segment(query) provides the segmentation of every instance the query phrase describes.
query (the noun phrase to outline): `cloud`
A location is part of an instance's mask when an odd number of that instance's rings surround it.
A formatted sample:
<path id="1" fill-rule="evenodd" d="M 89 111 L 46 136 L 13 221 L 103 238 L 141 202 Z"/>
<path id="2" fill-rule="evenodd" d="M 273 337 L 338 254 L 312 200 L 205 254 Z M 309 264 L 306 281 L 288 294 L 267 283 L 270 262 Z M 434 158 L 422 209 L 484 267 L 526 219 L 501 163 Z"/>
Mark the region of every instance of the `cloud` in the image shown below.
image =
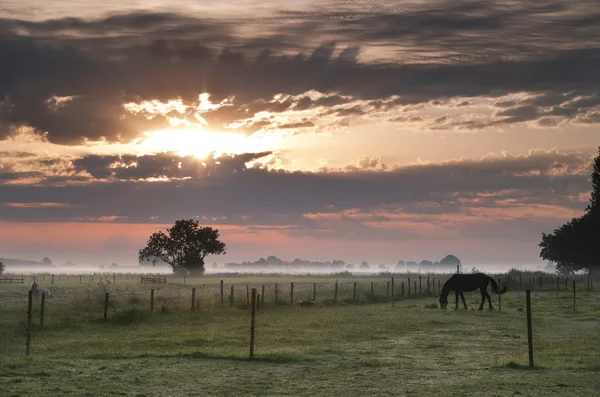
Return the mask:
<path id="1" fill-rule="evenodd" d="M 468 98 L 493 98 L 514 93 L 528 93 L 531 99 L 520 101 L 497 100 L 496 106 L 502 108 L 490 122 L 447 119 L 446 124 L 436 123 L 432 128 L 459 128 L 476 129 L 512 123 L 535 122 L 542 128 L 564 121 L 585 124 L 598 123 L 600 52 L 595 44 L 600 38 L 600 6 L 595 2 L 581 0 L 568 3 L 548 0 L 529 4 L 434 1 L 400 8 L 387 5 L 357 9 L 351 3 L 307 11 L 275 11 L 271 18 L 256 20 L 250 16 L 220 19 L 170 13 L 138 12 L 112 15 L 98 19 L 63 18 L 43 21 L 31 21 L 3 18 L 0 48 L 4 61 L 0 66 L 0 140 L 11 134 L 11 127 L 28 125 L 52 142 L 70 146 L 90 141 L 131 142 L 147 131 L 168 128 L 171 114 L 131 113 L 125 105 L 133 103 L 180 101 L 186 105 L 193 104 L 201 93 L 208 93 L 216 104 L 227 98 L 235 98 L 235 103 L 201 115 L 209 126 L 218 132 L 234 122 L 240 124 L 262 112 L 302 111 L 322 107 L 317 117 L 309 120 L 317 126 L 321 118 L 367 117 L 417 104 L 443 106 L 443 102 L 456 97 L 456 106 L 466 110 L 478 103 Z M 250 134 L 269 124 L 245 125 Z M 293 96 L 287 101 L 271 101 L 278 95 Z M 260 33 L 244 33 L 261 24 Z M 371 105 L 351 106 L 356 101 L 368 101 Z M 322 93 L 321 97 L 305 96 L 309 92 Z M 339 125 L 342 120 L 330 120 L 327 125 Z M 400 122 L 400 116 L 384 115 Z M 323 44 L 318 37 L 332 38 Z M 307 122 L 295 120 L 280 125 Z"/>

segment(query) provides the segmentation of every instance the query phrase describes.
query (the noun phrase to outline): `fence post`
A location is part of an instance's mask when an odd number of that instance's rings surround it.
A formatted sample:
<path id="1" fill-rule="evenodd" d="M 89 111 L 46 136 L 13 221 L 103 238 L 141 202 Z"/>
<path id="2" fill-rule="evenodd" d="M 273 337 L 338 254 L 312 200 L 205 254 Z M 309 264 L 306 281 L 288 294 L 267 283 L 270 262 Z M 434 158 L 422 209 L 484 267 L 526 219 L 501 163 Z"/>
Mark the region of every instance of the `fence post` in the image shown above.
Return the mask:
<path id="1" fill-rule="evenodd" d="M 408 296 L 412 295 L 411 294 L 411 282 L 409 277 L 407 281 L 408 289 Z"/>
<path id="2" fill-rule="evenodd" d="M 529 287 L 526 291 L 526 301 L 527 323 L 528 342 L 529 362 L 529 367 L 534 368 L 533 344 L 532 337 L 532 325 L 531 306 L 531 302 L 530 291 Z"/>
<path id="3" fill-rule="evenodd" d="M 390 293 L 390 283 L 388 280 L 386 283 L 386 297 L 389 297 Z"/>
<path id="4" fill-rule="evenodd" d="M 498 303 L 499 311 L 501 311 L 501 287 L 502 287 L 501 283 L 501 279 L 499 277 L 498 282 L 498 290 L 499 288 L 498 295 Z"/>
<path id="5" fill-rule="evenodd" d="M 109 293 L 107 292 L 105 293 L 104 308 L 104 321 L 107 321 L 108 302 L 109 297 Z"/>
<path id="6" fill-rule="evenodd" d="M 519 273 L 519 289 L 523 288 L 522 287 L 522 275 L 523 274 Z"/>
<path id="7" fill-rule="evenodd" d="M 55 276 L 56 275 L 52 274 L 52 278 L 51 283 L 54 284 L 54 280 Z"/>
<path id="8" fill-rule="evenodd" d="M 261 293 L 260 298 L 261 296 L 261 302 L 264 306 L 265 287 L 266 286 L 262 285 Z"/>
<path id="9" fill-rule="evenodd" d="M 435 295 L 435 277 L 432 277 L 432 295 Z"/>
<path id="10" fill-rule="evenodd" d="M 251 316 L 250 339 L 250 358 L 252 359 L 254 356 L 255 334 L 255 327 L 256 305 L 256 288 L 252 288 L 252 303 Z"/>
<path id="11" fill-rule="evenodd" d="M 44 324 L 44 320 L 45 304 L 45 293 L 42 293 L 41 298 L 40 318 L 40 328 L 43 328 Z"/>
<path id="12" fill-rule="evenodd" d="M 224 284 L 223 280 L 220 280 L 220 292 L 221 304 L 223 307 L 224 303 Z"/>
<path id="13" fill-rule="evenodd" d="M 394 283 L 394 279 L 392 276 L 391 281 L 391 286 L 392 304 L 392 308 L 396 307 L 395 306 L 395 296 Z"/>
<path id="14" fill-rule="evenodd" d="M 414 284 L 414 288 L 415 294 L 416 296 L 417 286 L 417 282 L 415 279 Z"/>
<path id="15" fill-rule="evenodd" d="M 195 308 L 195 300 L 196 288 L 194 288 L 196 287 L 192 288 L 192 297 L 191 310 L 193 311 Z"/>
<path id="16" fill-rule="evenodd" d="M 337 303 L 338 289 L 338 282 L 335 283 L 334 299 L 334 303 Z"/>
<path id="17" fill-rule="evenodd" d="M 577 281 L 573 280 L 573 313 L 577 312 L 576 311 L 576 282 Z"/>
<path id="18" fill-rule="evenodd" d="M 372 299 L 374 296 L 374 282 L 371 282 L 370 287 L 371 287 L 370 289 L 370 293 Z"/>
<path id="19" fill-rule="evenodd" d="M 294 284 L 295 283 L 291 282 L 290 289 L 290 301 L 293 305 L 293 296 Z"/>
<path id="20" fill-rule="evenodd" d="M 32 313 L 32 309 L 33 291 L 29 290 L 28 293 L 28 302 L 27 317 L 26 340 L 26 357 L 30 357 L 31 337 L 31 331 Z"/>
<path id="21" fill-rule="evenodd" d="M 428 275 L 427 280 L 427 288 L 426 292 L 428 296 L 429 295 L 431 294 L 430 287 L 430 278 Z"/>
<path id="22" fill-rule="evenodd" d="M 233 307 L 234 305 L 234 286 L 232 285 L 230 289 L 230 307 Z"/>
<path id="23" fill-rule="evenodd" d="M 116 277 L 113 273 L 113 284 L 116 284 Z"/>
<path id="24" fill-rule="evenodd" d="M 458 263 L 456 267 L 457 269 L 456 273 L 459 274 L 460 274 L 460 264 L 459 266 Z"/>
<path id="25" fill-rule="evenodd" d="M 356 301 L 357 284 L 357 282 L 354 282 L 353 287 L 353 300 Z"/>
<path id="26" fill-rule="evenodd" d="M 423 276 L 419 275 L 419 295 L 422 295 L 422 277 Z"/>
<path id="27" fill-rule="evenodd" d="M 150 306 L 150 311 L 153 312 L 154 306 L 154 289 L 151 289 Z"/>

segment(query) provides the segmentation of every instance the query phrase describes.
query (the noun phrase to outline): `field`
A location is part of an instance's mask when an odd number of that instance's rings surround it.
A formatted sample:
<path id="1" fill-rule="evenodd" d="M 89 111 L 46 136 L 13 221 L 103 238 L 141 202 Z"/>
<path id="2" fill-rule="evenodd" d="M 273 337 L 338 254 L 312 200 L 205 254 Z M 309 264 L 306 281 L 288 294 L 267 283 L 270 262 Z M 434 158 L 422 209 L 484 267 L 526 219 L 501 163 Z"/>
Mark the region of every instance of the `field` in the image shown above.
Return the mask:
<path id="1" fill-rule="evenodd" d="M 393 308 L 387 287 L 388 277 L 225 277 L 225 298 L 221 307 L 219 277 L 178 280 L 161 285 L 141 284 L 139 277 L 111 276 L 90 280 L 89 276 L 56 279 L 52 285 L 46 275 L 40 285 L 49 288 L 55 296 L 46 302 L 44 328 L 39 327 L 40 302 L 34 302 L 31 357 L 25 358 L 26 292 L 32 284 L 0 284 L 0 396 L 48 395 L 53 396 L 274 396 L 293 395 L 354 396 L 364 395 L 509 396 L 587 396 L 600 395 L 600 293 L 579 286 L 574 313 L 572 286 L 566 291 L 546 282 L 544 288 L 532 290 L 533 336 L 536 369 L 529 369 L 524 289 L 512 288 L 502 298 L 502 311 L 475 311 L 481 299 L 478 293 L 466 294 L 470 310 L 444 310 L 425 307 L 437 302 L 437 287 L 428 294 L 424 284 L 420 294 L 407 297 L 396 296 Z M 250 311 L 247 305 L 246 284 L 259 290 L 266 285 L 265 301 L 257 310 L 255 359 L 249 360 Z M 290 303 L 290 283 L 294 281 L 294 300 L 312 298 L 313 284 L 317 283 L 317 305 L 306 307 Z M 103 319 L 103 291 L 110 292 L 107 321 Z M 401 294 L 400 285 L 412 276 L 404 275 L 395 279 L 395 295 Z M 150 313 L 150 289 L 155 288 L 154 312 Z M 191 311 L 191 288 L 196 287 L 195 311 Z M 235 301 L 231 308 L 228 294 L 233 284 Z M 333 301 L 336 280 L 339 284 L 337 303 Z M 274 283 L 278 284 L 278 302 L 274 302 Z M 492 295 L 494 305 L 498 310 L 498 295 Z M 370 282 L 374 282 L 374 296 L 370 295 Z M 455 303 L 451 294 L 449 308 Z M 354 282 L 358 283 L 354 299 Z"/>

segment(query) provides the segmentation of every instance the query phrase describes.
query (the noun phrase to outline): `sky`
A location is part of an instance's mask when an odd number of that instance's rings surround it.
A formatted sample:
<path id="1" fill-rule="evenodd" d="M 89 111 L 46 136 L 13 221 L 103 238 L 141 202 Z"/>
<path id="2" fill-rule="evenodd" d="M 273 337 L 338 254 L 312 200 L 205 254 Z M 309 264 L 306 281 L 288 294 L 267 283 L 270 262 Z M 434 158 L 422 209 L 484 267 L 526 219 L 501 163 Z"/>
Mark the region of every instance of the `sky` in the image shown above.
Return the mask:
<path id="1" fill-rule="evenodd" d="M 207 263 L 244 261 L 274 255 L 283 259 L 338 260 L 392 264 L 398 261 L 439 260 L 449 253 L 458 256 L 466 266 L 541 264 L 538 245 L 543 235 L 583 212 L 589 200 L 591 165 L 600 144 L 600 3 L 595 0 L 475 1 L 323 0 L 301 1 L 171 1 L 63 1 L 20 0 L 0 3 L 0 256 L 39 260 L 46 255 L 56 262 L 134 264 L 149 235 L 172 225 L 175 220 L 192 218 L 217 229 L 227 246 L 227 255 L 207 258 Z"/>

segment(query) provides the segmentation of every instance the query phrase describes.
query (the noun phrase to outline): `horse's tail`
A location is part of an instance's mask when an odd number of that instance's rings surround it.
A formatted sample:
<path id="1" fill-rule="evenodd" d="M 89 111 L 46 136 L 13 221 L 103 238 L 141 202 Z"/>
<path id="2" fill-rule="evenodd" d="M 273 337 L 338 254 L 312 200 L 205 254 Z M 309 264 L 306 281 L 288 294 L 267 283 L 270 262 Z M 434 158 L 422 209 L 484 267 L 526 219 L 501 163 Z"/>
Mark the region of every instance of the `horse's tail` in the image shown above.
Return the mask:
<path id="1" fill-rule="evenodd" d="M 488 278 L 492 286 L 493 292 L 500 295 L 500 294 L 504 294 L 507 291 L 508 287 L 507 288 L 506 284 L 502 290 L 499 290 L 498 284 L 496 282 L 493 278 L 488 276 Z"/>

